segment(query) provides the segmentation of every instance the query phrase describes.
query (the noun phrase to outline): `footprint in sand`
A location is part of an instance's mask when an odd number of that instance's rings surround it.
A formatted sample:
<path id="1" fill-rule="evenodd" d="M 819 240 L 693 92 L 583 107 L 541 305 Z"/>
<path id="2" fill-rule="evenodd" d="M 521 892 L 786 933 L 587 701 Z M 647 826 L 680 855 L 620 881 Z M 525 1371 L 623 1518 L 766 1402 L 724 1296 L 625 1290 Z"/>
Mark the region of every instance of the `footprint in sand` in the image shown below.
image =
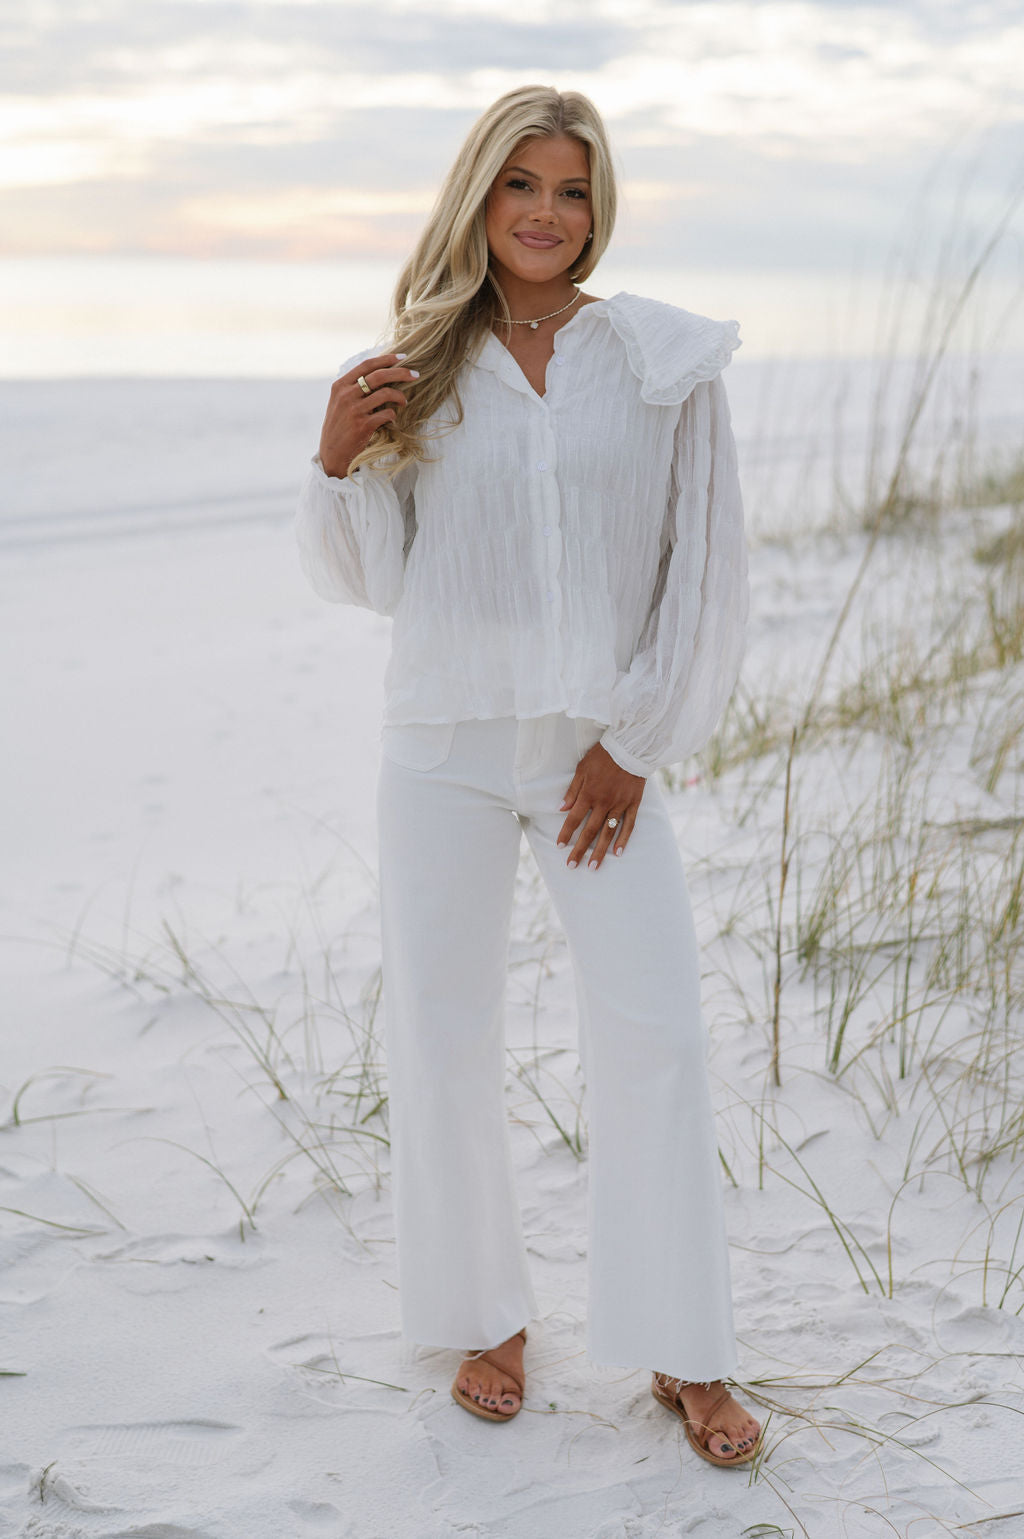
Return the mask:
<path id="1" fill-rule="evenodd" d="M 234 1425 L 210 1421 L 187 1421 L 173 1422 L 81 1426 L 70 1430 L 71 1450 L 74 1456 L 104 1459 L 138 1459 L 150 1463 L 171 1463 L 195 1468 L 213 1465 L 223 1458 L 242 1429 Z"/>
<path id="2" fill-rule="evenodd" d="M 288 1508 L 297 1518 L 314 1528 L 320 1528 L 338 1534 L 341 1515 L 338 1508 L 331 1503 L 294 1499 L 287 1503 Z"/>

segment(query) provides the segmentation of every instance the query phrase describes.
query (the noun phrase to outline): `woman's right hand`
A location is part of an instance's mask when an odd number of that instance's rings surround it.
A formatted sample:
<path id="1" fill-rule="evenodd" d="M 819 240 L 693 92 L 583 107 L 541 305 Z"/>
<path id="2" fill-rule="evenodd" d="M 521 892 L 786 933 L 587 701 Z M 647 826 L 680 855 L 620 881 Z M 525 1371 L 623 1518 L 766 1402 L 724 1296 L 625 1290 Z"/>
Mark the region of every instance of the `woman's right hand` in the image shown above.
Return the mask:
<path id="1" fill-rule="evenodd" d="M 331 386 L 330 398 L 322 429 L 319 450 L 320 460 L 326 474 L 333 477 L 344 477 L 352 460 L 365 446 L 380 426 L 396 421 L 396 408 L 406 404 L 406 398 L 395 385 L 419 378 L 418 372 L 402 366 L 401 360 L 405 355 L 392 353 L 367 359 L 336 379 Z M 371 391 L 368 395 L 357 382 L 362 375 Z"/>

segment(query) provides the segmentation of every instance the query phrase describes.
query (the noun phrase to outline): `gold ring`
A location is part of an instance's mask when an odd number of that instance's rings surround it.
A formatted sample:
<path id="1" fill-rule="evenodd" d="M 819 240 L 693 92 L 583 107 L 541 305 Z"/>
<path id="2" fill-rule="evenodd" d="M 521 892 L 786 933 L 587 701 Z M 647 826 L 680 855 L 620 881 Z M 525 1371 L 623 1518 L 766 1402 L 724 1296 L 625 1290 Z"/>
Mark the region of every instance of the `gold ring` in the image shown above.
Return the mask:
<path id="1" fill-rule="evenodd" d="M 614 817 L 607 818 L 607 826 L 612 829 L 615 829 L 618 825 L 618 819 Z"/>
<path id="2" fill-rule="evenodd" d="M 356 381 L 364 395 L 368 395 L 372 393 L 372 389 L 367 382 L 364 376 L 360 375 Z"/>

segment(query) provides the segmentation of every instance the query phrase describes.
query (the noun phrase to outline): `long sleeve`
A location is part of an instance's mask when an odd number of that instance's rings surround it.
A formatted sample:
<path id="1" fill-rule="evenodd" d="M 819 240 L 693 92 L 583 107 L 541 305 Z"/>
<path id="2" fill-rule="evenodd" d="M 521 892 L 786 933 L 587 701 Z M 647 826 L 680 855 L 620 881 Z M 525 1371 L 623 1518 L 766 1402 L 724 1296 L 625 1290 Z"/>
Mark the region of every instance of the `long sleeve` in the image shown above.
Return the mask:
<path id="1" fill-rule="evenodd" d="M 294 526 L 302 568 L 313 589 L 326 600 L 366 607 L 387 615 L 393 614 L 402 593 L 406 557 L 416 531 L 413 494 L 418 466 L 409 464 L 393 479 L 378 470 L 361 465 L 352 475 L 341 478 L 326 475 L 318 454 L 313 457 L 300 492 Z M 361 350 L 339 366 L 338 377 L 375 354 L 375 348 Z"/>
<path id="2" fill-rule="evenodd" d="M 406 467 L 393 482 L 381 471 L 363 466 L 344 478 L 328 476 L 315 455 L 302 487 L 294 523 L 302 568 L 315 591 L 326 600 L 357 605 L 392 615 L 402 594 L 406 554 L 416 531 L 413 498 L 415 467 Z"/>
<path id="3" fill-rule="evenodd" d="M 724 384 L 719 375 L 696 386 L 683 403 L 675 438 L 668 535 L 652 605 L 630 666 L 613 687 L 611 723 L 600 741 L 621 768 L 645 777 L 661 766 L 682 760 L 705 746 L 735 685 L 743 655 L 748 607 L 747 559 L 735 446 Z"/>

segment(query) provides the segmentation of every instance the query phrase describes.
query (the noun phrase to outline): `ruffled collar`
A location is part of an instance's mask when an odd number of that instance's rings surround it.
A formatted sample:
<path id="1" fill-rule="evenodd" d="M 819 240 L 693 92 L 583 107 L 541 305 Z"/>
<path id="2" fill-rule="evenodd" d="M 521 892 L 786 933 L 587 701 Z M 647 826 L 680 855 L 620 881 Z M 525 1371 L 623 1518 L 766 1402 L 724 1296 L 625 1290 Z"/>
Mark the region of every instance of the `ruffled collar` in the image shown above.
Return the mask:
<path id="1" fill-rule="evenodd" d="M 624 292 L 584 306 L 556 333 L 556 352 L 572 351 L 587 327 L 597 321 L 606 321 L 623 342 L 630 367 L 641 383 L 641 398 L 650 405 L 681 404 L 697 384 L 714 378 L 729 362 L 732 354 L 741 344 L 736 320 L 716 321 L 669 304 Z M 492 332 L 487 332 L 472 364 L 496 372 L 506 367 L 511 355 Z"/>

